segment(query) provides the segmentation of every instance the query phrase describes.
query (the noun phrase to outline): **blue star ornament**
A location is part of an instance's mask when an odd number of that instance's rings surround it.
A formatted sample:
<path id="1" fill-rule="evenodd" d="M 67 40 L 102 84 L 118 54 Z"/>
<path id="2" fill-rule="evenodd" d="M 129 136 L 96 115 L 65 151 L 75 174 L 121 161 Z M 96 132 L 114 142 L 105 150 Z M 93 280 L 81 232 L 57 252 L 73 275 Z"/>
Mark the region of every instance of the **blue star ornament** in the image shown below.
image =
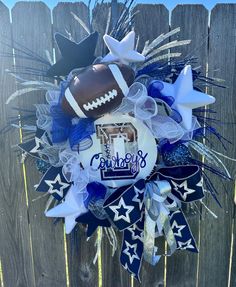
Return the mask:
<path id="1" fill-rule="evenodd" d="M 215 98 L 207 94 L 194 90 L 193 85 L 192 69 L 190 65 L 187 65 L 181 72 L 178 77 L 174 84 L 170 84 L 168 83 L 162 82 L 164 87 L 161 91 L 162 96 L 171 97 L 175 100 L 171 107 L 179 112 L 182 118 L 182 122 L 181 123 L 183 127 L 187 130 L 191 130 L 192 126 L 192 110 L 199 107 L 205 106 L 211 104 L 215 102 Z"/>
<path id="2" fill-rule="evenodd" d="M 108 35 L 104 35 L 103 39 L 110 52 L 103 58 L 102 62 L 110 62 L 119 61 L 124 64 L 128 65 L 129 63 L 136 62 L 141 62 L 145 60 L 145 57 L 141 54 L 136 51 L 134 47 L 135 43 L 135 32 L 131 30 L 119 43 L 119 41 Z"/>
<path id="3" fill-rule="evenodd" d="M 65 229 L 67 234 L 69 234 L 73 229 L 77 223 L 76 220 L 79 216 L 88 212 L 88 210 L 84 205 L 84 194 L 81 192 L 77 192 L 77 187 L 73 185 L 69 190 L 63 202 L 55 207 L 45 212 L 46 217 L 58 217 L 65 218 Z"/>

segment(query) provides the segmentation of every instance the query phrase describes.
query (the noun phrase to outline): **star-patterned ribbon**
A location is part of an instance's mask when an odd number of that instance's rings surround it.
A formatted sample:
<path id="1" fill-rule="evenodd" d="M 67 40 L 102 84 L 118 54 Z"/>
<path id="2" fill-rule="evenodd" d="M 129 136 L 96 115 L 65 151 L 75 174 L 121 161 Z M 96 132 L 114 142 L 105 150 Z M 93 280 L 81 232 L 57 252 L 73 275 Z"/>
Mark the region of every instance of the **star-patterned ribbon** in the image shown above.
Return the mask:
<path id="1" fill-rule="evenodd" d="M 168 255 L 170 255 L 177 249 L 182 249 L 194 252 L 198 252 L 193 236 L 181 209 L 181 202 L 191 202 L 203 198 L 202 179 L 199 167 L 194 165 L 183 166 L 167 167 L 159 169 L 157 173 L 152 176 L 151 180 L 145 184 L 144 180 L 138 180 L 134 185 L 119 188 L 108 197 L 104 204 L 104 208 L 111 222 L 121 231 L 123 231 L 123 241 L 120 260 L 125 269 L 135 276 L 139 281 L 139 271 L 141 266 L 142 258 L 154 265 L 158 262 L 161 256 L 156 254 L 158 250 L 154 243 L 157 236 L 164 235 L 169 247 Z"/>
<path id="2" fill-rule="evenodd" d="M 47 192 L 51 194 L 54 198 L 58 200 L 62 200 L 65 196 L 69 189 L 71 185 L 65 178 L 62 171 L 62 167 L 50 167 L 46 173 L 44 175 L 36 188 L 36 191 L 43 192 Z"/>

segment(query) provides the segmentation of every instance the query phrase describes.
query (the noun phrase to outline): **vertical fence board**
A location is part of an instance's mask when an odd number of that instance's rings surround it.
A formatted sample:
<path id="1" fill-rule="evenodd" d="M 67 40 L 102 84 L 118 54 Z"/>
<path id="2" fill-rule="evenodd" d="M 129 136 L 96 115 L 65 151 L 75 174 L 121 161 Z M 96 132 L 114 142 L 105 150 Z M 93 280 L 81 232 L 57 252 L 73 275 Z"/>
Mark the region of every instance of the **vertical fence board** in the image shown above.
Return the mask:
<path id="1" fill-rule="evenodd" d="M 118 247 L 113 257 L 112 256 L 112 249 L 109 242 L 107 237 L 103 231 L 102 246 L 102 251 L 101 255 L 102 263 L 102 286 L 105 287 L 115 286 L 113 287 L 126 286 L 126 287 L 130 286 L 130 277 L 127 271 L 121 266 L 120 261 L 120 254 L 122 242 L 122 233 L 116 230 L 116 234 L 118 242 Z M 99 32 L 99 39 L 97 49 L 96 51 L 97 55 L 105 55 L 106 51 L 105 51 L 102 37 L 105 33 L 108 20 L 109 9 L 111 9 L 111 15 L 114 17 L 110 24 L 108 32 L 110 32 L 114 24 L 118 18 L 122 9 L 122 4 L 113 3 L 111 4 L 105 3 L 103 4 L 99 4 L 94 8 L 92 13 L 93 17 L 92 21 L 93 29 Z"/>
<path id="2" fill-rule="evenodd" d="M 139 41 L 138 50 L 142 50 L 147 39 L 150 42 L 158 36 L 163 33 L 167 33 L 169 30 L 169 12 L 164 5 L 144 4 L 139 4 L 134 8 L 134 12 L 138 12 L 135 18 L 135 28 L 136 36 L 139 37 Z M 165 260 L 163 255 L 162 257 L 156 266 L 152 266 L 144 261 L 141 271 L 141 278 L 142 286 L 151 286 L 149 287 L 160 286 L 158 287 L 164 286 L 164 272 Z M 164 252 L 164 242 L 163 238 L 159 238 L 156 243 L 159 249 L 158 252 Z M 136 281 L 134 286 L 140 286 Z"/>
<path id="3" fill-rule="evenodd" d="M 28 221 L 28 216 L 21 165 L 19 160 L 11 147 L 19 141 L 19 132 L 11 130 L 8 134 L 0 134 L 1 155 L 0 168 L 1 177 L 0 199 L 0 256 L 4 281 L 1 286 L 34 286 L 34 275 L 32 261 L 32 256 L 30 246 L 30 235 Z M 7 125 L 7 118 L 14 115 L 10 107 L 5 105 L 6 100 L 15 89 L 15 84 L 13 78 L 6 74 L 5 69 L 12 68 L 13 62 L 13 58 L 9 57 L 2 57 L 0 61 L 0 77 L 1 95 L 0 99 L 1 103 L 1 109 L 0 116 L 1 128 Z M 12 53 L 11 44 L 11 28 L 9 10 L 0 1 L 0 54 L 5 53 Z M 10 48 L 5 45 L 10 43 Z"/>
<path id="4" fill-rule="evenodd" d="M 180 32 L 170 39 L 173 40 L 186 40 L 191 39 L 191 43 L 188 45 L 178 47 L 174 49 L 174 52 L 182 52 L 181 58 L 188 56 L 196 57 L 199 59 L 197 66 L 201 65 L 201 69 L 204 75 L 206 71 L 208 40 L 208 11 L 203 5 L 179 5 L 172 11 L 171 22 L 171 30 L 180 27 Z M 187 251 L 177 251 L 175 254 L 167 259 L 167 286 L 195 286 L 197 279 L 197 273 L 198 255 Z M 187 207 L 187 218 L 189 225 L 198 245 L 199 229 L 199 214 L 198 212 L 191 214 L 192 213 L 191 209 Z"/>
<path id="5" fill-rule="evenodd" d="M 233 225 L 232 230 L 233 234 L 232 239 L 233 240 L 232 244 L 232 248 L 233 248 L 231 252 L 232 252 L 232 263 L 230 272 L 230 276 L 229 281 L 230 279 L 228 286 L 231 287 L 235 287 L 236 285 L 236 272 L 235 274 L 236 266 L 236 237 L 235 233 L 236 229 L 236 224 L 235 215 L 236 207 L 234 204 L 234 210 L 233 217 L 234 215 L 233 221 Z"/>
<path id="6" fill-rule="evenodd" d="M 36 201 L 33 200 L 41 194 L 34 192 L 34 185 L 39 182 L 39 175 L 32 161 L 26 160 L 26 169 L 28 193 L 29 205 L 29 215 L 31 231 L 34 268 L 36 286 L 66 286 L 63 228 L 60 224 L 54 225 L 52 220 L 43 215 L 47 198 L 42 198 Z M 46 58 L 45 50 L 47 49 L 52 55 L 51 18 L 50 11 L 44 3 L 40 2 L 18 2 L 12 10 L 13 39 L 17 42 L 38 54 L 42 57 Z M 44 100 L 45 92 L 24 95 L 19 101 L 19 106 L 34 110 L 34 104 Z M 16 58 L 16 65 L 21 66 L 21 65 L 34 68 L 43 69 L 48 68 L 34 61 L 29 61 Z"/>
<path id="7" fill-rule="evenodd" d="M 88 8 L 85 4 L 81 2 L 76 2 L 78 3 L 58 3 L 58 5 L 54 8 L 52 13 L 53 15 L 53 29 L 54 33 L 59 32 L 66 36 L 71 38 L 78 42 L 88 35 L 88 34 L 85 30 L 74 17 L 73 14 L 74 14 L 80 18 L 86 25 L 89 29 L 89 12 Z M 57 45 L 55 45 L 56 53 L 56 58 L 58 58 L 60 54 L 58 50 Z"/>
<path id="8" fill-rule="evenodd" d="M 97 56 L 105 53 L 104 48 L 103 40 L 102 36 L 103 36 L 106 30 L 107 22 L 108 21 L 109 9 L 111 9 L 111 5 L 108 3 L 104 3 L 102 4 L 97 4 L 92 11 L 92 24 L 93 30 L 98 32 L 99 34 L 98 45 L 97 43 L 96 54 Z"/>
<path id="9" fill-rule="evenodd" d="M 226 124 L 219 126 L 219 130 L 224 137 L 229 139 L 233 142 L 233 146 L 227 146 L 227 155 L 234 158 L 236 157 L 235 140 L 236 129 L 235 122 L 235 111 L 236 99 L 233 91 L 235 87 L 235 25 L 236 5 L 231 4 L 217 4 L 211 12 L 209 44 L 209 76 L 212 77 L 224 79 L 228 89 L 215 88 L 211 88 L 209 92 L 216 97 L 216 103 L 212 108 L 217 111 L 217 118 Z M 234 186 L 233 181 L 225 184 L 226 191 L 224 189 L 222 183 L 218 178 L 211 176 L 211 180 L 216 187 L 219 193 L 218 198 L 224 208 L 220 209 L 210 195 L 206 200 L 207 206 L 219 216 L 217 220 L 207 213 L 203 214 L 203 220 L 201 223 L 201 250 L 199 266 L 199 286 L 228 286 L 228 280 L 230 256 L 233 208 L 233 194 Z M 233 177 L 235 178 L 235 163 L 224 160 L 223 161 L 228 167 Z M 213 139 L 214 149 L 220 152 L 226 153 L 217 140 Z"/>
<path id="10" fill-rule="evenodd" d="M 70 287 L 85 286 L 97 286 L 97 265 L 93 265 L 93 260 L 96 251 L 94 245 L 96 238 L 95 234 L 87 243 L 86 231 L 81 225 L 77 225 L 74 231 L 69 235 L 67 237 L 68 265 Z M 74 17 L 72 14 L 73 13 L 81 19 L 86 25 L 89 29 L 89 11 L 87 6 L 84 3 L 80 2 L 78 3 L 59 3 L 53 10 L 53 28 L 54 32 L 59 32 L 68 37 L 71 36 L 74 41 L 78 42 L 88 35 L 84 29 Z M 56 52 L 56 59 L 61 57 L 56 45 L 55 44 Z"/>

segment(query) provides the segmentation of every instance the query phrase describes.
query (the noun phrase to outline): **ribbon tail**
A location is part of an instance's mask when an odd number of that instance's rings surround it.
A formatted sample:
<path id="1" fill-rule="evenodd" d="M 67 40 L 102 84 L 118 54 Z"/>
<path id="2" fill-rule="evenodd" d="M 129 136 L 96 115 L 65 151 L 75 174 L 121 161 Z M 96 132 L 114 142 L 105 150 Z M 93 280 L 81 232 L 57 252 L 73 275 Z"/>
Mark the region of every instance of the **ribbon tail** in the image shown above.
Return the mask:
<path id="1" fill-rule="evenodd" d="M 157 254 L 158 248 L 159 247 L 155 246 L 155 234 L 156 222 L 152 220 L 147 211 L 146 209 L 145 215 L 144 234 L 144 260 L 152 265 L 156 265 L 160 259 L 162 257 L 158 255 Z"/>
<path id="2" fill-rule="evenodd" d="M 166 214 L 161 213 L 158 219 L 163 227 L 163 231 L 165 236 L 165 238 L 169 247 L 169 251 L 167 255 L 169 256 L 173 254 L 176 251 L 177 247 L 177 246 L 175 238 L 173 231 L 171 227 L 169 216 Z"/>
<path id="3" fill-rule="evenodd" d="M 177 246 L 177 249 L 183 250 L 187 250 L 193 252 L 198 253 L 198 250 L 193 236 L 191 232 L 190 228 L 184 215 L 180 208 L 179 210 L 173 211 L 169 214 L 171 227 L 174 234 Z"/>
<path id="4" fill-rule="evenodd" d="M 121 253 L 120 257 L 120 261 L 123 267 L 130 273 L 140 282 L 140 277 L 139 275 L 141 268 L 144 248 L 143 241 L 144 216 L 142 216 L 141 220 L 131 226 L 123 231 L 123 241 Z"/>

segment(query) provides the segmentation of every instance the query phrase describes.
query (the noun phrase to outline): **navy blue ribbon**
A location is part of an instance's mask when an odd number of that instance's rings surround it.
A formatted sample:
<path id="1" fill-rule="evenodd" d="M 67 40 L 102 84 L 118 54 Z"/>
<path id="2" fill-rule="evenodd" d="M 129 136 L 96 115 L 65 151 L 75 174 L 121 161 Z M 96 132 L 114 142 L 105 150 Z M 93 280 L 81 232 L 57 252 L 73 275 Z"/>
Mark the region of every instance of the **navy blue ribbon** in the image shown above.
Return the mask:
<path id="1" fill-rule="evenodd" d="M 108 197 L 104 204 L 104 209 L 113 224 L 121 231 L 123 231 L 123 241 L 120 259 L 121 263 L 124 267 L 127 270 L 139 280 L 139 272 L 142 260 L 143 252 L 143 245 L 144 199 L 143 189 L 145 189 L 145 184 L 144 180 L 140 180 L 133 185 L 119 188 Z M 201 199 L 204 195 L 202 187 L 202 177 L 199 167 L 195 165 L 190 165 L 186 166 L 179 166 L 162 168 L 150 179 L 155 181 L 162 180 L 168 181 L 171 186 L 171 194 L 178 200 L 185 202 L 190 202 Z M 177 207 L 175 210 L 171 210 L 169 215 L 170 225 L 175 237 L 177 248 L 187 250 L 194 252 L 198 252 L 195 241 L 183 213 L 181 209 Z M 171 205 L 174 201 L 173 196 L 167 197 L 167 204 Z"/>

